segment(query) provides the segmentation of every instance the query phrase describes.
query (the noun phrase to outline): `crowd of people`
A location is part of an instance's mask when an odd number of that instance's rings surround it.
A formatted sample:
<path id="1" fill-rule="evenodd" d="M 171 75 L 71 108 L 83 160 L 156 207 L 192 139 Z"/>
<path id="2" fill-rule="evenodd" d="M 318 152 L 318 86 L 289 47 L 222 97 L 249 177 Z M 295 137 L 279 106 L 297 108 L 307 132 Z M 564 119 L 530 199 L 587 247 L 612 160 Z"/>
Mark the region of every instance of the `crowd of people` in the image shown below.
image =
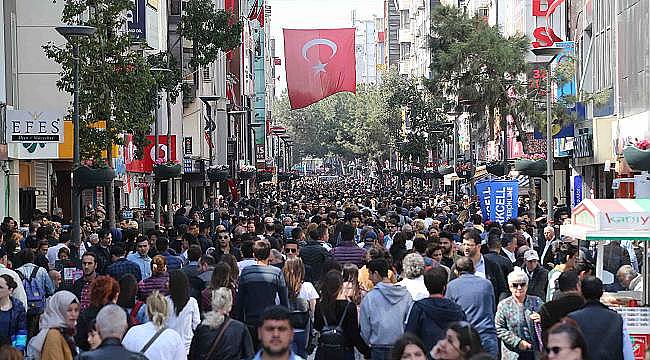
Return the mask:
<path id="1" fill-rule="evenodd" d="M 187 201 L 164 226 L 157 225 L 149 213 L 142 218 L 123 219 L 113 228 L 98 210 L 83 219 L 81 241 L 73 241 L 61 213 L 36 217 L 23 234 L 15 219 L 5 218 L 0 235 L 0 359 L 176 359 L 423 359 L 465 360 L 470 359 L 634 359 L 630 338 L 624 318 L 600 302 L 603 292 L 638 288 L 643 259 L 634 255 L 635 244 L 607 244 L 605 269 L 616 275 L 617 281 L 606 286 L 594 276 L 593 253 L 570 238 L 561 238 L 551 223 L 538 232 L 539 219 L 531 221 L 525 212 L 503 224 L 483 220 L 475 201 L 467 196 L 457 199 L 415 188 L 395 190 L 372 180 L 302 178 L 286 189 L 267 190 L 259 197 L 194 206 Z"/>

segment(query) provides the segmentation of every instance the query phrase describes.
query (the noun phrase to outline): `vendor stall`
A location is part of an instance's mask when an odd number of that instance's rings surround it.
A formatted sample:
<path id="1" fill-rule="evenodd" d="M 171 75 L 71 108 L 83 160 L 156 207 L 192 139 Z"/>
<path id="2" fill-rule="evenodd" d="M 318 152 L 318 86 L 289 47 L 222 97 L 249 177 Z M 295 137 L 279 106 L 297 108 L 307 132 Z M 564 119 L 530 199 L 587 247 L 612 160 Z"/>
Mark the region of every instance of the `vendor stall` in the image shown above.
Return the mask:
<path id="1" fill-rule="evenodd" d="M 572 212 L 571 223 L 560 227 L 560 235 L 578 239 L 581 247 L 596 248 L 596 274 L 605 284 L 616 281 L 616 275 L 604 269 L 605 244 L 612 241 L 628 242 L 633 241 L 639 241 L 643 250 L 640 275 L 643 283 L 641 291 L 621 291 L 614 293 L 608 293 L 604 296 L 614 300 L 612 308 L 619 312 L 627 322 L 630 333 L 634 339 L 635 356 L 644 354 L 646 346 L 650 340 L 650 300 L 648 286 L 650 274 L 647 269 L 648 259 L 648 244 L 650 244 L 650 199 L 584 199 Z"/>

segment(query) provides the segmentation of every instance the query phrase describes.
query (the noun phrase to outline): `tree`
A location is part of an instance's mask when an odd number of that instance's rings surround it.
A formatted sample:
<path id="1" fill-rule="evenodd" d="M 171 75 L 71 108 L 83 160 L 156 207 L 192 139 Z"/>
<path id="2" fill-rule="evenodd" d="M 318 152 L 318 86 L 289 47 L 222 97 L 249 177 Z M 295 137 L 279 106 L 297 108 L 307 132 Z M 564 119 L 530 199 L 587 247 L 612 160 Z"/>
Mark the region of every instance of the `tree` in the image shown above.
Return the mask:
<path id="1" fill-rule="evenodd" d="M 189 0 L 183 4 L 184 13 L 181 18 L 178 29 L 180 35 L 192 41 L 193 56 L 189 64 L 194 68 L 201 66 L 205 66 L 215 61 L 222 51 L 227 51 L 241 44 L 241 36 L 243 25 L 234 14 L 224 10 L 217 10 L 211 0 Z"/>

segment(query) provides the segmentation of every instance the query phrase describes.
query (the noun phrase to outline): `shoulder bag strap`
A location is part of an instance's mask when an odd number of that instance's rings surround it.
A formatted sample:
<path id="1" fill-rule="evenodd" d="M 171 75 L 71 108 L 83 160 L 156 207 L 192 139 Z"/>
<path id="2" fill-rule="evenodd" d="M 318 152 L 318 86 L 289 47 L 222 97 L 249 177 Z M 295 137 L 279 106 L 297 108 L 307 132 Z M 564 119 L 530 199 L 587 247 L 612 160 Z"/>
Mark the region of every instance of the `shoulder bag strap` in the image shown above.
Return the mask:
<path id="1" fill-rule="evenodd" d="M 37 275 L 37 273 L 39 269 L 39 267 L 37 266 L 35 266 L 31 273 L 30 277 L 29 278 L 30 283 L 31 281 L 31 280 L 35 279 Z"/>
<path id="2" fill-rule="evenodd" d="M 343 315 L 342 316 L 337 325 L 337 327 L 341 327 L 343 323 L 347 313 L 347 310 L 351 302 L 348 301 L 346 304 Z"/>
<path id="3" fill-rule="evenodd" d="M 209 359 L 215 351 L 218 345 L 226 330 L 232 321 L 233 320 L 229 318 L 223 325 L 221 330 L 215 339 L 209 351 L 204 358 L 205 359 Z"/>
<path id="4" fill-rule="evenodd" d="M 145 345 L 139 352 L 144 354 L 148 349 L 155 341 L 167 328 L 163 326 L 163 327 L 158 330 L 154 335 Z"/>

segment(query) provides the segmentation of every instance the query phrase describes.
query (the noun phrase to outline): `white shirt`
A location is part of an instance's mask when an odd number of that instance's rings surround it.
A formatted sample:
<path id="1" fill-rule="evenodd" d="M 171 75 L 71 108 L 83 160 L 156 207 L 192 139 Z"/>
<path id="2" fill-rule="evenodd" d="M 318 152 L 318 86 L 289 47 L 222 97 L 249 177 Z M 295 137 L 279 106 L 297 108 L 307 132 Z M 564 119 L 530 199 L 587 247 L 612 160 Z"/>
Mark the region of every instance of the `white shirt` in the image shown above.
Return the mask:
<path id="1" fill-rule="evenodd" d="M 483 257 L 481 254 L 479 261 L 476 265 L 475 267 L 475 271 L 474 275 L 478 276 L 485 279 L 488 277 L 486 277 L 485 262 Z"/>
<path id="2" fill-rule="evenodd" d="M 180 336 L 184 344 L 186 353 L 188 353 L 194 333 L 194 329 L 200 324 L 200 313 L 197 301 L 192 297 L 190 297 L 187 303 L 177 317 L 174 305 L 170 297 L 167 297 L 168 305 L 168 311 L 169 317 L 167 321 L 167 327 L 176 331 Z"/>
<path id="3" fill-rule="evenodd" d="M 304 282 L 301 286 L 300 291 L 298 295 L 298 297 L 304 299 L 308 301 L 315 300 L 319 299 L 319 295 L 315 288 L 311 282 Z"/>
<path id="4" fill-rule="evenodd" d="M 514 254 L 515 253 L 510 252 L 507 248 L 504 247 L 500 249 L 503 251 L 503 252 L 508 258 L 512 263 L 514 263 L 516 262 L 516 258 Z"/>
<path id="5" fill-rule="evenodd" d="M 412 279 L 405 278 L 396 284 L 406 287 L 412 297 L 413 301 L 417 301 L 426 298 L 430 295 L 424 283 L 424 278 L 422 274 L 419 277 Z"/>
<path id="6" fill-rule="evenodd" d="M 187 360 L 187 354 L 184 348 L 183 340 L 177 332 L 168 328 L 162 332 L 159 336 L 143 354 L 149 359 L 170 360 Z M 140 352 L 144 347 L 156 333 L 158 329 L 157 330 L 152 321 L 147 323 L 133 327 L 127 332 L 122 341 L 122 345 L 129 351 Z"/>

